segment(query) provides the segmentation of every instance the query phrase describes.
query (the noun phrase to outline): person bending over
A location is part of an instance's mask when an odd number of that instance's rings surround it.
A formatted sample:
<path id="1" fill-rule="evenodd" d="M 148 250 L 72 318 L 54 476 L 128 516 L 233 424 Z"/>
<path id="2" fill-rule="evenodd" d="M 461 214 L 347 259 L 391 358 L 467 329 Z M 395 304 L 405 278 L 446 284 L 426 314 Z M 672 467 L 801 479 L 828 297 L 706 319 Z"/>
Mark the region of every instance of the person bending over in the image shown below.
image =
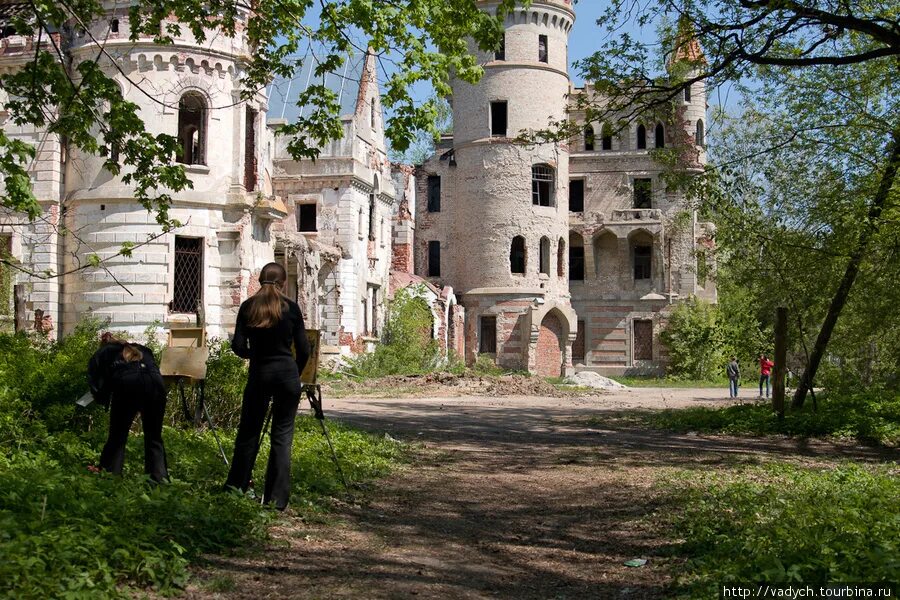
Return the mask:
<path id="1" fill-rule="evenodd" d="M 271 448 L 266 472 L 263 503 L 273 503 L 278 510 L 286 508 L 290 495 L 291 449 L 295 423 L 301 392 L 300 376 L 310 355 L 310 348 L 299 306 L 283 295 L 286 278 L 285 268 L 276 263 L 269 263 L 262 269 L 259 279 L 261 286 L 258 292 L 243 303 L 239 309 L 232 347 L 235 354 L 250 361 L 249 375 L 243 398 L 241 414 L 230 471 L 225 486 L 246 491 L 249 486 L 270 398 L 273 404 L 270 438 Z"/>
<path id="2" fill-rule="evenodd" d="M 100 469 L 120 475 L 124 464 L 126 443 L 130 428 L 137 414 L 141 414 L 143 427 L 145 472 L 156 482 L 168 481 L 167 463 L 162 437 L 162 430 L 166 399 L 165 387 L 151 350 L 145 346 L 117 339 L 106 332 L 101 338 L 101 347 L 91 358 L 88 365 L 89 387 L 96 401 L 110 408 L 110 421 L 108 438 L 100 457 Z"/>

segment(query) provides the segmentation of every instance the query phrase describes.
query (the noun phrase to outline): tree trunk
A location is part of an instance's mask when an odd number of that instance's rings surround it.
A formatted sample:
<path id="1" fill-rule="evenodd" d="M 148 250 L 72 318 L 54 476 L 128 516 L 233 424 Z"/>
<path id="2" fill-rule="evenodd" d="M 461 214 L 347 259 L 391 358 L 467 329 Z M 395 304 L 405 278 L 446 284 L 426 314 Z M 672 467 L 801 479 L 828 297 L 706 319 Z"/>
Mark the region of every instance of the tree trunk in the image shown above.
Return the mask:
<path id="1" fill-rule="evenodd" d="M 773 408 L 778 416 L 779 420 L 783 420 L 785 411 L 785 384 L 786 362 L 787 338 L 787 307 L 778 307 L 776 312 L 775 333 L 775 348 L 773 374 Z"/>
<path id="2" fill-rule="evenodd" d="M 806 367 L 798 383 L 798 387 L 793 397 L 792 408 L 802 408 L 808 392 L 812 386 L 815 375 L 826 350 L 838 318 L 846 303 L 871 239 L 878 228 L 878 222 L 900 166 L 900 129 L 896 129 L 889 147 L 887 166 L 869 210 L 867 220 L 856 246 L 851 255 L 842 279 L 833 297 Z"/>

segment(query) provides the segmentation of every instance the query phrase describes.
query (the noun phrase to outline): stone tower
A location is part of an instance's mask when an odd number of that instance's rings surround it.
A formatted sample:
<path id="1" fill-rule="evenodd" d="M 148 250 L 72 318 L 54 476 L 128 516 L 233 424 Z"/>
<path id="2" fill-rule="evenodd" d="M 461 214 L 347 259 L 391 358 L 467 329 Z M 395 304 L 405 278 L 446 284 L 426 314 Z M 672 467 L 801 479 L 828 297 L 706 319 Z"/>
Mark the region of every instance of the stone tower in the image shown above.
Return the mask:
<path id="1" fill-rule="evenodd" d="M 506 17 L 504 45 L 495 53 L 476 53 L 484 67 L 484 76 L 477 85 L 454 80 L 452 101 L 454 120 L 452 146 L 439 148 L 439 158 L 429 165 L 432 174 L 420 180 L 421 191 L 432 200 L 420 216 L 423 234 L 418 241 L 419 273 L 453 285 L 466 311 L 467 323 L 465 355 L 470 362 L 477 353 L 491 355 L 502 367 L 531 370 L 546 375 L 561 375 L 571 370 L 571 344 L 575 337 L 577 320 L 570 301 L 567 276 L 569 155 L 565 144 L 526 145 L 515 139 L 523 132 L 546 128 L 551 121 L 565 120 L 569 87 L 567 41 L 575 17 L 570 0 L 536 0 L 526 9 L 517 9 Z M 494 12 L 498 3 L 489 0 L 478 2 L 484 11 Z M 447 181 L 442 195 L 440 179 Z"/>

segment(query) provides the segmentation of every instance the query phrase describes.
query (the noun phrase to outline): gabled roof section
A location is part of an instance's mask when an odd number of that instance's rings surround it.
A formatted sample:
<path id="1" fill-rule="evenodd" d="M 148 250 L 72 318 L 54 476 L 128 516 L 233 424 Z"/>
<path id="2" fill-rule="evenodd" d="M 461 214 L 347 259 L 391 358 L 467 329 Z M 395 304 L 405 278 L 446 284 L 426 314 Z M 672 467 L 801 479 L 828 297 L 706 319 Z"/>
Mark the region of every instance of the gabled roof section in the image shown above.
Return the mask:
<path id="1" fill-rule="evenodd" d="M 314 73 L 319 62 L 311 52 L 303 59 L 302 64 L 290 79 L 282 78 L 275 79 L 268 89 L 269 104 L 268 119 L 285 119 L 292 123 L 309 112 L 310 108 L 306 106 L 297 106 L 297 98 L 312 85 L 323 84 L 337 94 L 341 116 L 352 116 L 356 111 L 364 71 L 365 55 L 361 54 L 348 56 L 339 72 L 330 72 L 319 78 Z"/>

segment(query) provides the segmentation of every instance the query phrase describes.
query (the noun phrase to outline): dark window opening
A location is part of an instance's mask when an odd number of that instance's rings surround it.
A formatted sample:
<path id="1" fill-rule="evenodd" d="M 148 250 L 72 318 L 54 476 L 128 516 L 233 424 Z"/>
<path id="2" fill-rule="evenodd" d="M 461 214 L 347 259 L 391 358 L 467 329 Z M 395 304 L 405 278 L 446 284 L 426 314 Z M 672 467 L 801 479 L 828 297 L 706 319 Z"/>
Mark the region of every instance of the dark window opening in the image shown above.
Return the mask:
<path id="1" fill-rule="evenodd" d="M 645 126 L 642 124 L 637 126 L 637 149 L 646 149 L 647 147 L 646 130 Z"/>
<path id="2" fill-rule="evenodd" d="M 593 151 L 595 142 L 595 133 L 593 127 L 590 125 L 586 125 L 584 132 L 584 143 L 585 151 Z"/>
<path id="3" fill-rule="evenodd" d="M 543 206 L 554 206 L 553 195 L 555 176 L 553 168 L 547 165 L 534 165 L 532 168 L 532 197 L 534 205 Z"/>
<path id="4" fill-rule="evenodd" d="M 561 237 L 558 244 L 557 259 L 557 277 L 565 277 L 566 273 L 566 245 L 564 240 Z"/>
<path id="5" fill-rule="evenodd" d="M 507 134 L 507 120 L 508 110 L 506 101 L 498 101 L 490 103 L 491 115 L 491 135 L 496 136 L 505 137 Z"/>
<path id="6" fill-rule="evenodd" d="M 538 58 L 539 62 L 545 63 L 549 63 L 548 50 L 548 37 L 545 35 L 539 35 L 539 39 Z"/>
<path id="7" fill-rule="evenodd" d="M 573 360 L 579 360 L 584 361 L 586 354 L 586 322 L 583 320 L 578 320 L 577 325 L 578 329 L 576 334 L 576 338 L 572 347 L 572 356 Z"/>
<path id="8" fill-rule="evenodd" d="M 691 86 L 689 83 L 684 89 L 684 99 L 686 102 L 690 102 L 691 100 L 692 93 Z"/>
<path id="9" fill-rule="evenodd" d="M 570 180 L 569 189 L 569 212 L 584 212 L 584 180 L 580 179 L 575 180 Z"/>
<path id="10" fill-rule="evenodd" d="M 513 274 L 524 274 L 526 271 L 526 249 L 524 236 L 515 236 L 512 241 L 510 255 L 510 269 Z"/>
<path id="11" fill-rule="evenodd" d="M 440 241 L 429 241 L 428 246 L 428 277 L 438 277 L 441 275 L 440 260 Z"/>
<path id="12" fill-rule="evenodd" d="M 569 253 L 569 281 L 583 281 L 584 279 L 585 267 L 585 254 L 583 246 L 570 246 Z"/>
<path id="13" fill-rule="evenodd" d="M 311 204 L 302 204 L 298 206 L 298 231 L 303 232 L 317 232 L 317 205 L 313 203 Z"/>
<path id="14" fill-rule="evenodd" d="M 257 176 L 256 133 L 257 111 L 247 107 L 246 114 L 244 149 L 244 186 L 246 191 L 256 191 L 258 180 Z"/>
<path id="15" fill-rule="evenodd" d="M 496 354 L 496 317 L 492 316 L 482 316 L 480 320 L 479 353 Z"/>
<path id="16" fill-rule="evenodd" d="M 633 182 L 633 208 L 638 209 L 648 209 L 652 208 L 652 179 L 635 179 Z"/>
<path id="17" fill-rule="evenodd" d="M 178 129 L 179 151 L 175 161 L 184 164 L 206 164 L 205 154 L 206 136 L 206 106 L 202 97 L 195 93 L 187 93 L 179 100 Z"/>
<path id="18" fill-rule="evenodd" d="M 612 128 L 608 124 L 604 124 L 602 128 L 602 135 L 601 144 L 602 150 L 609 151 L 607 150 L 612 150 L 612 136 L 613 138 Z"/>
<path id="19" fill-rule="evenodd" d="M 698 120 L 696 126 L 695 143 L 699 146 L 705 146 L 705 136 L 704 125 L 702 120 Z"/>
<path id="20" fill-rule="evenodd" d="M 655 129 L 655 148 L 664 148 L 665 144 L 665 137 L 664 128 L 662 124 L 658 123 Z"/>
<path id="21" fill-rule="evenodd" d="M 635 320 L 633 323 L 633 332 L 634 360 L 653 360 L 653 332 L 652 321 L 648 320 Z"/>
<path id="22" fill-rule="evenodd" d="M 110 32 L 113 33 L 118 33 L 119 31 L 119 21 L 118 19 L 114 19 L 110 21 Z"/>
<path id="23" fill-rule="evenodd" d="M 369 196 L 369 214 L 368 237 L 370 241 L 376 241 L 376 193 L 373 191 Z"/>
<path id="24" fill-rule="evenodd" d="M 634 280 L 647 280 L 651 279 L 652 251 L 652 247 L 645 245 L 634 246 Z"/>
<path id="25" fill-rule="evenodd" d="M 505 53 L 505 45 L 506 39 L 505 32 L 500 42 L 500 46 L 495 52 L 495 60 L 502 61 L 506 60 Z"/>
<path id="26" fill-rule="evenodd" d="M 370 125 L 373 130 L 376 126 L 376 100 L 373 96 L 370 103 Z"/>
<path id="27" fill-rule="evenodd" d="M 441 212 L 441 177 L 436 175 L 430 175 L 427 179 L 427 211 L 430 213 L 436 213 Z"/>
<path id="28" fill-rule="evenodd" d="M 202 281 L 203 271 L 202 238 L 192 238 L 175 236 L 174 265 L 174 278 L 173 299 L 170 305 L 170 311 L 178 313 L 197 313 L 202 303 Z"/>

